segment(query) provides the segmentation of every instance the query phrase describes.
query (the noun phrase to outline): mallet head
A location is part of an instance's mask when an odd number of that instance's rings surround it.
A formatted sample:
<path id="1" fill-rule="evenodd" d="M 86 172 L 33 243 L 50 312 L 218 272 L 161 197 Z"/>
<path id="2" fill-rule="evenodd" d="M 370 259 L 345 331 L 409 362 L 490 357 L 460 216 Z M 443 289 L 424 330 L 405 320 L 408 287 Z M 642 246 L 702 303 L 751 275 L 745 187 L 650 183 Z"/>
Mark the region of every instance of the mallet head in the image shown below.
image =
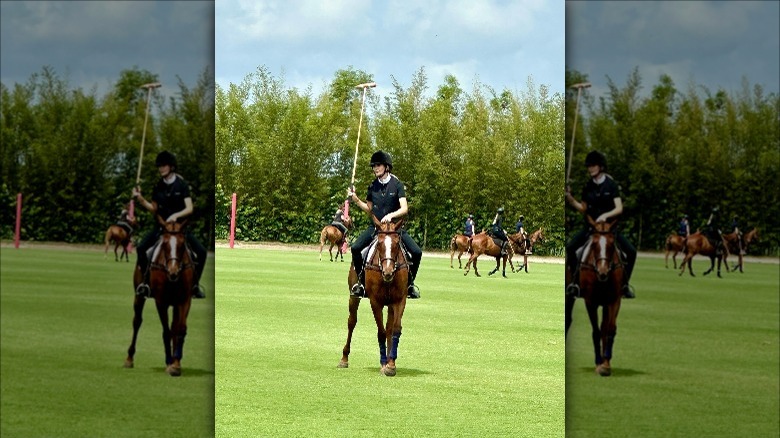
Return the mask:
<path id="1" fill-rule="evenodd" d="M 161 87 L 161 83 L 157 82 L 153 82 L 155 83 L 150 83 L 144 84 L 139 87 L 140 88 L 150 89 L 157 88 Z"/>
<path id="2" fill-rule="evenodd" d="M 586 82 L 582 82 L 584 83 L 580 83 L 572 85 L 568 88 L 574 88 L 578 89 L 587 88 L 591 87 L 591 84 Z"/>
<path id="3" fill-rule="evenodd" d="M 360 84 L 355 86 L 355 88 L 372 88 L 376 87 L 377 84 L 374 82 L 368 82 L 370 83 L 366 83 Z"/>

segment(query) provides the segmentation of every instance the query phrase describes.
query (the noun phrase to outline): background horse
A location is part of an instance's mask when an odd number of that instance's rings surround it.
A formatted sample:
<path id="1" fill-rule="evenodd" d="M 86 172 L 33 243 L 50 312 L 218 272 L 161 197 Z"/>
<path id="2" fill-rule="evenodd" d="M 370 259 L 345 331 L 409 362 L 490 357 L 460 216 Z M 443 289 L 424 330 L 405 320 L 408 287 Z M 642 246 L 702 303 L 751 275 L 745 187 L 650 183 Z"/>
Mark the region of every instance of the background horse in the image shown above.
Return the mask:
<path id="1" fill-rule="evenodd" d="M 322 229 L 320 237 L 320 250 L 319 260 L 322 261 L 322 251 L 326 241 L 330 243 L 329 249 L 330 257 L 330 261 L 333 262 L 334 260 L 332 252 L 333 247 L 336 246 L 337 250 L 336 259 L 338 260 L 340 255 L 342 263 L 343 261 L 343 257 L 346 235 L 336 226 L 329 224 Z M 344 218 L 343 223 L 349 231 L 352 227 L 352 220 L 349 218 Z"/>
<path id="2" fill-rule="evenodd" d="M 158 216 L 158 221 L 164 226 L 162 236 L 153 249 L 150 271 L 150 288 L 162 326 L 166 368 L 166 372 L 172 376 L 180 376 L 184 342 L 187 329 L 187 319 L 191 304 L 194 279 L 194 265 L 185 242 L 184 224 L 176 223 L 167 223 Z M 133 334 L 124 367 L 132 368 L 134 364 L 137 336 L 143 319 L 143 310 L 146 298 L 135 294 L 134 303 Z M 135 288 L 143 280 L 140 270 L 136 269 L 134 280 Z M 173 307 L 171 322 L 169 326 L 168 307 Z"/>
<path id="3" fill-rule="evenodd" d="M 691 261 L 694 256 L 698 254 L 704 255 L 709 257 L 711 261 L 711 267 L 703 274 L 708 275 L 714 268 L 715 261 L 716 257 L 718 261 L 717 276 L 721 277 L 721 260 L 728 255 L 728 248 L 724 241 L 723 253 L 718 255 L 716 249 L 705 235 L 698 231 L 692 234 L 687 238 L 684 250 L 686 255 L 680 266 L 681 269 L 679 275 L 683 274 L 687 265 L 691 276 L 695 276 L 692 270 L 692 266 Z M 725 264 L 726 270 L 729 271 L 729 265 Z"/>
<path id="4" fill-rule="evenodd" d="M 543 241 L 544 237 L 542 228 L 539 228 L 528 236 L 529 243 L 529 247 L 525 249 L 525 239 L 523 239 L 519 232 L 508 236 L 514 253 L 519 255 L 523 255 L 523 263 L 518 262 L 517 273 L 523 270 L 528 274 L 528 255 L 533 252 L 533 248 L 537 242 Z M 512 255 L 509 255 L 509 262 L 511 266 L 512 262 Z"/>
<path id="5" fill-rule="evenodd" d="M 758 239 L 758 230 L 755 228 L 750 231 L 742 235 L 742 239 L 741 252 L 737 234 L 738 233 L 734 232 L 722 235 L 725 243 L 728 247 L 729 253 L 738 254 L 738 263 L 731 268 L 735 272 L 738 268 L 741 274 L 743 271 L 743 256 L 747 251 L 750 244 Z M 724 263 L 727 263 L 727 258 L 729 254 L 724 254 Z"/>
<path id="6" fill-rule="evenodd" d="M 624 268 L 617 251 L 614 232 L 617 222 L 595 222 L 592 218 L 587 217 L 593 231 L 589 242 L 585 248 L 580 263 L 579 286 L 589 317 L 592 329 L 592 338 L 595 356 L 596 372 L 603 377 L 611 375 L 611 361 L 616 329 L 616 322 L 620 308 L 622 295 L 621 288 L 624 283 Z M 575 298 L 567 295 L 566 302 L 565 332 L 567 332 L 571 323 Z M 601 325 L 597 322 L 599 306 L 603 308 Z M 571 274 L 567 268 L 567 285 L 571 280 Z"/>
<path id="7" fill-rule="evenodd" d="M 471 239 L 467 236 L 462 234 L 457 234 L 450 240 L 451 258 L 451 268 L 454 268 L 453 264 L 453 260 L 455 252 L 458 251 L 459 269 L 462 269 L 461 257 L 463 253 L 469 251 L 470 243 Z"/>
<path id="8" fill-rule="evenodd" d="M 686 237 L 673 233 L 666 238 L 665 245 L 666 254 L 665 255 L 665 267 L 668 268 L 668 259 L 670 252 L 672 255 L 674 265 L 674 269 L 677 269 L 676 256 L 678 253 L 684 251 L 685 245 L 685 241 Z"/>
<path id="9" fill-rule="evenodd" d="M 110 243 L 114 242 L 115 261 L 120 261 L 124 257 L 128 263 L 129 261 L 128 250 L 131 242 L 129 233 L 121 226 L 117 224 L 111 224 L 105 234 L 105 245 L 104 258 L 107 258 L 107 253 Z M 134 219 L 128 223 L 133 228 L 137 228 L 137 221 Z M 120 246 L 122 247 L 122 251 L 121 255 L 117 256 L 117 251 Z"/>
<path id="10" fill-rule="evenodd" d="M 471 265 L 473 264 L 476 277 L 480 277 L 477 267 L 477 259 L 480 255 L 485 254 L 496 258 L 496 268 L 488 274 L 492 275 L 499 270 L 501 258 L 503 260 L 503 270 L 502 274 L 506 279 L 506 273 L 507 257 L 511 258 L 513 251 L 511 243 L 506 245 L 507 251 L 507 255 L 501 255 L 501 247 L 494 242 L 492 237 L 488 236 L 484 231 L 473 237 L 471 244 L 471 255 L 465 267 L 465 271 L 464 276 L 468 275 Z M 511 271 L 515 272 L 514 266 L 510 263 Z"/>
<path id="11" fill-rule="evenodd" d="M 402 318 L 406 303 L 409 269 L 406 257 L 401 249 L 399 232 L 403 222 L 391 223 L 381 223 L 374 215 L 371 215 L 377 231 L 376 240 L 376 247 L 371 251 L 365 265 L 365 286 L 366 296 L 369 300 L 377 327 L 377 337 L 380 353 L 380 372 L 386 376 L 394 376 L 396 372 L 397 349 L 402 329 Z M 347 340 L 343 350 L 343 355 L 338 367 L 347 369 L 352 334 L 357 322 L 357 313 L 361 298 L 350 295 Z M 353 263 L 348 274 L 348 285 L 350 289 L 358 280 Z M 387 307 L 387 322 L 385 327 L 383 321 L 383 309 Z"/>

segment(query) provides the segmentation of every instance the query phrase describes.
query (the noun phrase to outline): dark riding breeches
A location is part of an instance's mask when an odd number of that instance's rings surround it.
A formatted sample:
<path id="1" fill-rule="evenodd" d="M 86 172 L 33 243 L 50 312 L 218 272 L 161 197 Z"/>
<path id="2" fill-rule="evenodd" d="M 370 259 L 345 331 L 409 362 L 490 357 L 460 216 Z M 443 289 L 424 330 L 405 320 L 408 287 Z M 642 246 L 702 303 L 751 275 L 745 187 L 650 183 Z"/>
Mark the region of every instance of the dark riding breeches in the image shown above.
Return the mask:
<path id="1" fill-rule="evenodd" d="M 346 227 L 343 223 L 337 222 L 332 222 L 331 225 L 334 226 L 340 230 L 344 236 L 345 238 L 347 233 L 347 229 Z"/>
<path id="2" fill-rule="evenodd" d="M 360 275 L 363 269 L 362 250 L 369 246 L 373 240 L 375 233 L 375 227 L 371 226 L 360 234 L 351 245 L 352 260 L 357 274 Z M 422 256 L 422 251 L 416 243 L 404 229 L 398 232 L 404 245 L 409 252 L 411 257 L 410 264 L 410 275 L 411 273 L 410 283 L 413 284 L 417 274 Z"/>

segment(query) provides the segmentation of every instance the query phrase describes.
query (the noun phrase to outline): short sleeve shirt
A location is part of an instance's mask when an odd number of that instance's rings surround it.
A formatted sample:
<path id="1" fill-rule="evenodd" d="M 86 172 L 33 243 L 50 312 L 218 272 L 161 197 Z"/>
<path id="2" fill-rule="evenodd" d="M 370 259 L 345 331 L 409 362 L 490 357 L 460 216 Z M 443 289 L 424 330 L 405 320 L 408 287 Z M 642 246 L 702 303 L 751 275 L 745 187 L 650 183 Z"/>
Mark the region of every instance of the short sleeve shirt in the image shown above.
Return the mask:
<path id="1" fill-rule="evenodd" d="M 386 215 L 400 209 L 400 198 L 406 197 L 404 184 L 394 175 L 390 174 L 390 180 L 384 185 L 376 178 L 368 188 L 368 193 L 366 198 L 367 202 L 372 202 L 372 214 L 381 220 Z"/>
<path id="2" fill-rule="evenodd" d="M 166 219 L 173 214 L 183 210 L 186 207 L 184 199 L 191 197 L 189 185 L 183 178 L 177 174 L 175 180 L 170 184 L 166 184 L 161 178 L 153 189 L 152 200 L 157 203 L 157 214 Z M 182 221 L 186 218 L 179 218 L 178 221 Z"/>
<path id="3" fill-rule="evenodd" d="M 596 184 L 591 178 L 583 189 L 582 199 L 587 205 L 586 213 L 595 220 L 603 213 L 613 210 L 615 207 L 614 199 L 620 197 L 620 191 L 618 185 L 611 176 L 605 174 L 605 180 L 600 184 Z"/>

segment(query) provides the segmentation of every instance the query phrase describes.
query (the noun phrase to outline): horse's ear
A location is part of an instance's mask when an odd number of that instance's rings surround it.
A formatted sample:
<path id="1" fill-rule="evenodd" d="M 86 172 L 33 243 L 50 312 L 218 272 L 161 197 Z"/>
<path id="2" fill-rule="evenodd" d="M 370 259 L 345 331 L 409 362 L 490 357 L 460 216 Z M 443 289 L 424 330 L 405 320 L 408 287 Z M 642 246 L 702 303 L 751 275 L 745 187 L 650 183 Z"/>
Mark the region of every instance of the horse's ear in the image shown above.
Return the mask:
<path id="1" fill-rule="evenodd" d="M 596 223 L 594 219 L 589 215 L 586 214 L 586 218 L 588 223 L 593 227 L 596 228 Z"/>
<path id="2" fill-rule="evenodd" d="M 166 223 L 164 218 L 158 214 L 155 215 L 158 223 L 164 227 Z"/>
<path id="3" fill-rule="evenodd" d="M 405 221 L 402 217 L 401 219 L 394 223 L 394 231 L 397 231 L 401 229 Z"/>
<path id="4" fill-rule="evenodd" d="M 376 228 L 381 229 L 381 222 L 372 212 L 372 220 Z"/>

